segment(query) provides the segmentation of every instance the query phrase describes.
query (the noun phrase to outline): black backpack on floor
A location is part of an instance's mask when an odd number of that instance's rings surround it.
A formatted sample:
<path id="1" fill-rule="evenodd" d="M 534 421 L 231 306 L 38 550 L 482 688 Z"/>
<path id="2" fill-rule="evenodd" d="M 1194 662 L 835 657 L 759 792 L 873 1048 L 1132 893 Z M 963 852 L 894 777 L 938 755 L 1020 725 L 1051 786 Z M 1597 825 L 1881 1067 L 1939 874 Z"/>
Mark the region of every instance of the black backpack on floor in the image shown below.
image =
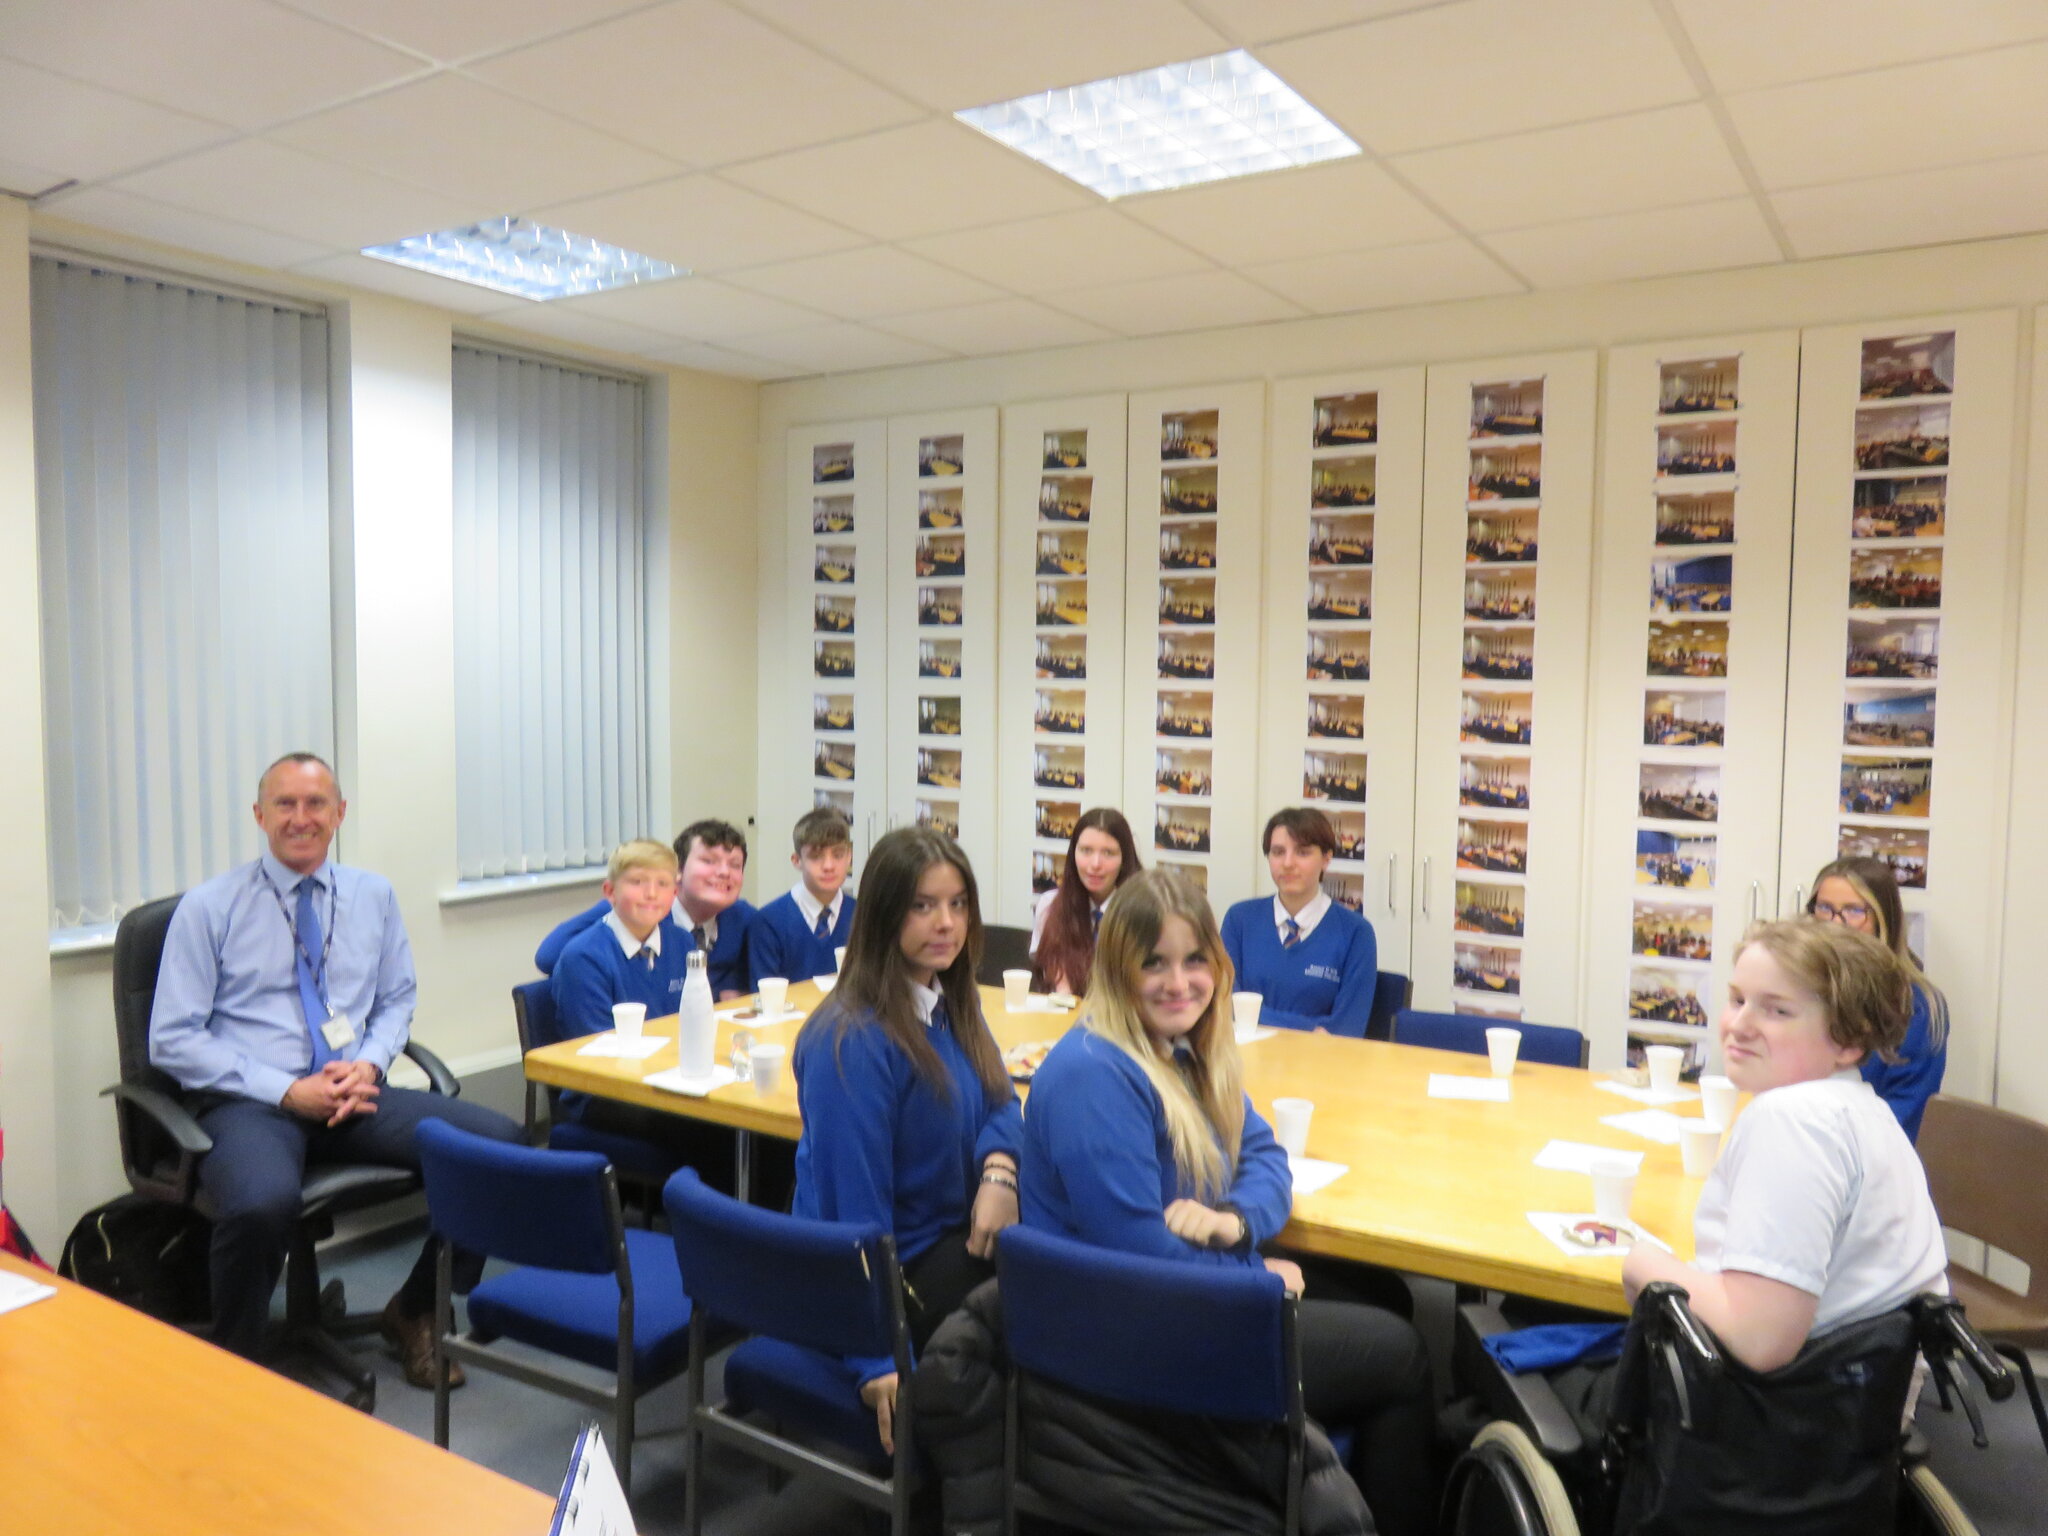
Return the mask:
<path id="1" fill-rule="evenodd" d="M 84 1214 L 68 1236 L 59 1263 L 60 1275 L 161 1320 L 176 1324 L 203 1324 L 211 1319 L 209 1268 L 210 1224 L 189 1208 L 130 1193 Z"/>

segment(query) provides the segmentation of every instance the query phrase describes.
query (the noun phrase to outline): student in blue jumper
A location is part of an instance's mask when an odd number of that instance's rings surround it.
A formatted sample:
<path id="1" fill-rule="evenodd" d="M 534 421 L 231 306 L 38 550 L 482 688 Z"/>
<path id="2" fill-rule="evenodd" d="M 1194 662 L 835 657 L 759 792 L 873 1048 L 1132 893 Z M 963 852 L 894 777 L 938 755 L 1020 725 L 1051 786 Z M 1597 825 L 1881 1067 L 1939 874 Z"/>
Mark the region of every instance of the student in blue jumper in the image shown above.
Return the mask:
<path id="1" fill-rule="evenodd" d="M 1035 1076 L 1024 1124 L 1020 1215 L 1026 1224 L 1119 1251 L 1212 1266 L 1264 1266 L 1300 1295 L 1306 1284 L 1297 1264 L 1259 1252 L 1287 1223 L 1292 1205 L 1289 1161 L 1246 1094 L 1228 1012 L 1233 970 L 1205 897 L 1175 870 L 1153 870 L 1120 887 L 1098 934 L 1094 979 L 1078 1022 L 1051 1051 Z M 1377 1307 L 1310 1298 L 1299 1310 L 1305 1407 L 1321 1424 L 1358 1433 L 1351 1465 L 1382 1534 L 1422 1536 L 1433 1528 L 1436 1486 L 1432 1471 L 1434 1423 L 1427 1349 L 1411 1323 Z"/>
<path id="2" fill-rule="evenodd" d="M 1927 1101 L 1942 1088 L 1950 1021 L 1947 998 L 1924 973 L 1906 941 L 1904 913 L 1898 885 L 1890 866 L 1876 857 L 1848 857 L 1829 863 L 1816 876 L 1807 914 L 1875 937 L 1897 956 L 1911 981 L 1912 1011 L 1904 1042 L 1888 1059 L 1876 1049 L 1864 1054 L 1860 1069 L 1862 1077 L 1890 1107 L 1910 1141 L 1916 1141 Z"/>
<path id="3" fill-rule="evenodd" d="M 1321 882 L 1337 846 L 1334 830 L 1326 815 L 1312 808 L 1287 808 L 1273 814 L 1264 828 L 1264 848 L 1277 893 L 1272 899 L 1254 898 L 1234 904 L 1225 915 L 1220 934 L 1236 971 L 1237 989 L 1261 994 L 1260 1024 L 1363 1038 L 1369 1021 L 1377 977 L 1377 942 L 1370 922 L 1325 894 Z"/>
<path id="4" fill-rule="evenodd" d="M 550 979 L 561 1039 L 577 1038 L 613 1029 L 612 1006 L 625 1001 L 644 1004 L 650 1020 L 677 1013 L 693 943 L 671 917 L 678 881 L 678 861 L 670 846 L 654 840 L 633 840 L 619 846 L 609 860 L 604 888 L 605 912 L 565 944 Z M 708 1181 L 729 1189 L 734 1165 L 732 1137 L 726 1129 L 601 1097 L 566 1091 L 559 1100 L 558 1113 L 593 1129 L 637 1139 L 657 1149 L 672 1169 L 689 1163 Z"/>
<path id="5" fill-rule="evenodd" d="M 850 827 L 838 812 L 821 806 L 806 813 L 794 824 L 792 864 L 801 876 L 789 892 L 757 910 L 748 931 L 747 958 L 750 991 L 758 991 L 762 977 L 778 977 L 794 981 L 834 974 L 838 968 L 836 950 L 847 945 L 856 905 L 855 898 L 844 890 L 853 855 Z"/>
<path id="6" fill-rule="evenodd" d="M 1138 874 L 1142 868 L 1130 824 L 1118 809 L 1097 806 L 1081 813 L 1071 837 L 1065 867 L 1057 886 L 1042 895 L 1035 908 L 1029 951 L 1034 965 L 1034 988 L 1078 997 L 1088 991 L 1097 932 L 1106 903 L 1119 885 Z"/>
<path id="7" fill-rule="evenodd" d="M 746 936 L 756 909 L 740 897 L 748 851 L 744 832 L 725 821 L 708 818 L 691 824 L 675 837 L 674 850 L 681 867 L 679 890 L 673 909 L 675 923 L 708 953 L 709 980 L 715 997 L 721 1001 L 741 995 L 749 986 L 745 957 Z M 534 962 L 543 975 L 551 975 L 565 944 L 603 918 L 610 905 L 603 900 L 552 929 L 538 948 Z"/>
<path id="8" fill-rule="evenodd" d="M 905 828 L 883 836 L 868 855 L 846 959 L 834 989 L 799 1031 L 793 1061 L 803 1128 L 796 1159 L 795 1215 L 877 1225 L 893 1233 L 904 1270 L 913 1353 L 992 1269 L 995 1233 L 1017 1220 L 1017 1150 L 1022 1131 L 1016 1096 L 982 1011 L 976 979 L 984 935 L 974 875 L 956 842 L 931 829 Z M 849 1360 L 887 1448 L 892 1446 L 898 1379 L 890 1360 Z"/>

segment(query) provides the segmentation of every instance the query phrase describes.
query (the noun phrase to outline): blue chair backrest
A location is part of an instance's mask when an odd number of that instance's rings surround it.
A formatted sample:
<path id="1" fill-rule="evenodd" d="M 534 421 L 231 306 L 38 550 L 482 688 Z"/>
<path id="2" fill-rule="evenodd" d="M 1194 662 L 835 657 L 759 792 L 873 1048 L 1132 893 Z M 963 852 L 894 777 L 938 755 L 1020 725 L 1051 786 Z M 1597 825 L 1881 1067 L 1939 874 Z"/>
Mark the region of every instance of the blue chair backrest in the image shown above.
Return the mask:
<path id="1" fill-rule="evenodd" d="M 512 987 L 516 1010 L 523 1030 L 522 1048 L 528 1050 L 558 1043 L 558 1020 L 551 981 L 545 977 Z"/>
<path id="2" fill-rule="evenodd" d="M 1471 1016 L 1404 1010 L 1396 1016 L 1393 1037 L 1396 1043 L 1481 1055 L 1487 1054 L 1485 1032 L 1488 1027 L 1503 1027 L 1503 1021 Z M 1518 1059 L 1577 1068 L 1585 1065 L 1586 1043 L 1582 1032 L 1570 1028 L 1525 1023 L 1505 1024 L 1521 1031 Z"/>
<path id="3" fill-rule="evenodd" d="M 421 1122 L 416 1138 L 431 1223 L 435 1231 L 458 1247 L 518 1264 L 588 1273 L 614 1273 L 617 1264 L 615 1196 L 609 1195 L 608 1160 L 599 1153 L 556 1151 L 496 1141 L 432 1119 Z"/>
<path id="4" fill-rule="evenodd" d="M 836 1355 L 893 1355 L 895 1309 L 889 1287 L 893 1249 L 881 1228 L 801 1218 L 742 1203 L 706 1186 L 693 1169 L 683 1168 L 670 1178 L 663 1192 L 686 1292 L 694 1307 L 743 1330 Z"/>
<path id="5" fill-rule="evenodd" d="M 1397 972 L 1382 970 L 1377 975 L 1371 1011 L 1366 1034 L 1369 1039 L 1387 1040 L 1392 1038 L 1392 1027 L 1395 1016 L 1408 1007 L 1412 997 L 1412 984 L 1409 977 Z"/>
<path id="6" fill-rule="evenodd" d="M 1027 1371 L 1116 1402 L 1235 1420 L 1285 1422 L 1290 1400 L 1285 1341 L 1285 1289 L 1279 1277 L 1261 1268 L 1189 1264 L 1122 1253 L 1015 1224 L 1002 1231 L 996 1249 L 1007 1347 L 1012 1359 Z"/>

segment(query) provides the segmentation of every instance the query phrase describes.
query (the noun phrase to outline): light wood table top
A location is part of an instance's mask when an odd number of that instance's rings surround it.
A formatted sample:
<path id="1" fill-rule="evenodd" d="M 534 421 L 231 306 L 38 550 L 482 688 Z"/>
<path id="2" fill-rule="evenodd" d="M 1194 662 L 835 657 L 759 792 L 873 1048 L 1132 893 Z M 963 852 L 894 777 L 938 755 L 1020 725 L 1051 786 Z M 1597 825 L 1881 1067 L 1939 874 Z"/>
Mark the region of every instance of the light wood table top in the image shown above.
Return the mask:
<path id="1" fill-rule="evenodd" d="M 1298 1096 L 1315 1102 L 1308 1155 L 1347 1165 L 1350 1171 L 1316 1194 L 1298 1197 L 1281 1242 L 1293 1248 L 1618 1313 L 1626 1311 L 1618 1256 L 1566 1257 L 1526 1219 L 1529 1211 L 1589 1212 L 1592 1192 L 1587 1176 L 1536 1168 L 1533 1159 L 1553 1138 L 1643 1152 L 1632 1215 L 1684 1259 L 1692 1253 L 1692 1215 L 1702 1182 L 1683 1176 L 1680 1152 L 1600 1124 L 1602 1117 L 1642 1107 L 1596 1087 L 1599 1073 L 1518 1062 L 1509 1104 L 1433 1099 L 1426 1095 L 1430 1073 L 1487 1076 L 1485 1057 L 1283 1030 L 1243 1047 L 1247 1091 L 1269 1121 L 1274 1097 Z M 673 1020 L 649 1020 L 647 1030 L 672 1042 L 643 1063 L 576 1055 L 580 1040 L 541 1048 L 525 1058 L 528 1078 L 791 1140 L 801 1133 L 793 1077 L 786 1067 L 776 1092 L 765 1096 L 742 1082 L 697 1099 L 646 1087 L 639 1079 L 676 1063 Z M 1075 1013 L 1008 1013 L 999 988 L 982 988 L 991 1030 L 1004 1048 L 1061 1037 Z M 717 1060 L 728 1060 L 734 1027 L 752 1028 L 758 1038 L 793 1044 L 801 1022 L 763 1028 L 721 1018 Z M 809 1011 L 821 996 L 807 981 L 790 987 L 790 1008 Z M 1681 1116 L 1698 1116 L 1697 1102 L 1672 1106 Z"/>
<path id="2" fill-rule="evenodd" d="M 357 1536 L 365 1532 L 430 1536 L 544 1536 L 552 1519 L 553 1499 L 87 1290 L 0 1255 L 0 1266 L 58 1286 L 59 1295 L 0 1316 L 0 1498 L 8 1531 L 196 1536 Z"/>

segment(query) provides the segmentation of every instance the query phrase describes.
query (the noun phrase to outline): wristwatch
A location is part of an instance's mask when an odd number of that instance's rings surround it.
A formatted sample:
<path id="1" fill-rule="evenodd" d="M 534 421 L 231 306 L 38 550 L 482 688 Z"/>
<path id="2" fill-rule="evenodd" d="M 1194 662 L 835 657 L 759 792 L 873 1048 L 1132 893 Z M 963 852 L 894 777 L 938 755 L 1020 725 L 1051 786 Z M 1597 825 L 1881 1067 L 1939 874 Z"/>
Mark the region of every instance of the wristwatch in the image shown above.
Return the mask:
<path id="1" fill-rule="evenodd" d="M 1225 1251 L 1241 1255 L 1249 1255 L 1253 1248 L 1252 1235 L 1248 1220 L 1239 1208 L 1229 1202 L 1222 1202 L 1216 1208 L 1219 1214 L 1227 1214 L 1238 1220 L 1240 1233 L 1235 1241 L 1221 1246 Z"/>

